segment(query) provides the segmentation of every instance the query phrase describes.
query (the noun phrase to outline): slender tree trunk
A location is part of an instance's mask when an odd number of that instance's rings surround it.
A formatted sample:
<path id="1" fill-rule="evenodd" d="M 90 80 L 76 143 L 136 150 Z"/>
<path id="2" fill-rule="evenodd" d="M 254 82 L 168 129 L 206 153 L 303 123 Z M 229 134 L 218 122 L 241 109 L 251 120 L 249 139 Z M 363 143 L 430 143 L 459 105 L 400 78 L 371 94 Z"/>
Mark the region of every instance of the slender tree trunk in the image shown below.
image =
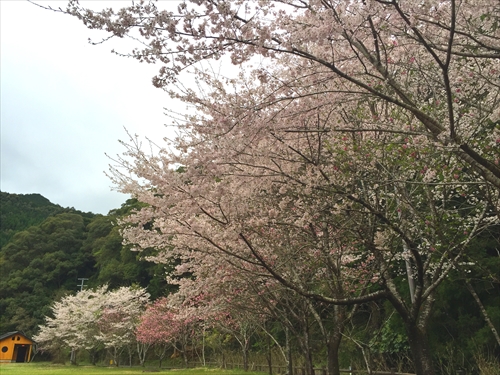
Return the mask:
<path id="1" fill-rule="evenodd" d="M 248 345 L 246 341 L 242 349 L 243 359 L 243 365 L 244 371 L 248 371 L 249 368 L 248 363 Z"/>
<path id="2" fill-rule="evenodd" d="M 266 334 L 267 341 L 266 339 L 267 345 L 267 353 L 266 357 L 268 365 L 269 371 L 269 375 L 273 375 L 272 362 L 272 356 L 271 343 L 271 339 L 268 334 L 267 336 Z"/>
<path id="3" fill-rule="evenodd" d="M 362 353 L 365 363 L 367 370 L 368 375 L 372 375 L 373 373 L 372 368 L 372 364 L 371 353 L 368 347 L 362 344 L 361 345 L 360 350 L 361 348 Z"/>
<path id="4" fill-rule="evenodd" d="M 188 368 L 188 360 L 187 351 L 185 347 L 184 350 L 182 352 L 183 359 L 184 363 L 184 367 L 187 368 Z"/>
<path id="5" fill-rule="evenodd" d="M 119 367 L 118 356 L 119 355 L 118 350 L 116 347 L 113 347 L 110 351 L 112 359 L 113 357 L 114 365 L 117 367 Z"/>
<path id="6" fill-rule="evenodd" d="M 315 374 L 314 369 L 312 354 L 311 350 L 310 349 L 306 351 L 305 350 L 304 357 L 305 361 L 306 373 L 308 375 L 313 375 Z"/>
<path id="7" fill-rule="evenodd" d="M 133 352 L 131 344 L 128 344 L 127 346 L 127 350 L 129 361 L 129 367 L 132 367 L 132 362 Z"/>
<path id="8" fill-rule="evenodd" d="M 310 342 L 310 335 L 308 325 L 306 321 L 304 324 L 303 338 L 302 342 L 303 341 L 302 345 L 303 347 L 306 372 L 307 375 L 314 375 L 314 371 L 313 360 Z"/>
<path id="9" fill-rule="evenodd" d="M 70 364 L 72 365 L 76 365 L 76 350 L 72 348 L 70 356 Z"/>
<path id="10" fill-rule="evenodd" d="M 89 357 L 90 355 L 91 364 L 95 366 L 96 364 L 96 351 L 94 349 L 90 349 L 89 351 L 88 349 Z"/>
<path id="11" fill-rule="evenodd" d="M 205 326 L 203 326 L 202 335 L 202 360 L 203 366 L 206 366 L 205 349 Z"/>
<path id="12" fill-rule="evenodd" d="M 488 314 L 478 295 L 475 291 L 469 280 L 466 279 L 466 284 L 469 291 L 475 300 L 482 314 L 485 321 L 489 327 L 495 338 L 499 346 L 500 346 L 500 336 L 498 332 L 490 319 Z"/>
<path id="13" fill-rule="evenodd" d="M 287 374 L 289 375 L 293 375 L 293 369 L 292 352 L 290 340 L 290 336 L 288 327 L 285 327 L 285 338 L 286 342 L 287 360 Z"/>
<path id="14" fill-rule="evenodd" d="M 159 368 L 161 368 L 163 359 L 166 357 L 168 346 L 166 343 L 162 343 L 160 344 L 156 343 L 154 347 L 154 351 L 157 356 L 158 356 L 159 362 Z"/>
<path id="15" fill-rule="evenodd" d="M 141 342 L 136 342 L 137 351 L 139 359 L 140 364 L 143 368 L 145 366 L 145 362 L 147 354 L 148 349 L 149 351 L 150 345 L 151 344 L 139 343 Z"/>

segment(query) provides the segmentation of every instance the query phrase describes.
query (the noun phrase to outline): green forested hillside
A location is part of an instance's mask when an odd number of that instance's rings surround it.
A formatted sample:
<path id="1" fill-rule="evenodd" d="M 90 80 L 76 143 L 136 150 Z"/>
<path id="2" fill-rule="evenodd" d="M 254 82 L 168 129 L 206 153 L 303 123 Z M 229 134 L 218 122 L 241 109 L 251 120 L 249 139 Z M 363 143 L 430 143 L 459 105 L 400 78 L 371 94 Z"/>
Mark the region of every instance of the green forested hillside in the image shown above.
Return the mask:
<path id="1" fill-rule="evenodd" d="M 48 217 L 64 211 L 64 208 L 56 204 L 51 203 L 48 199 L 39 194 L 11 194 L 4 192 L 0 192 L 0 247 L 4 246 L 16 232 L 29 228 L 31 226 L 39 224 Z"/>
<path id="2" fill-rule="evenodd" d="M 50 305 L 60 297 L 78 290 L 79 278 L 88 278 L 85 284 L 89 287 L 107 284 L 112 288 L 137 284 L 147 288 L 154 297 L 166 291 L 162 267 L 139 259 L 139 255 L 122 246 L 119 228 L 116 224 L 117 218 L 139 207 L 136 201 L 130 200 L 119 209 L 111 211 L 109 215 L 93 215 L 55 205 L 39 194 L 21 195 L 2 192 L 1 221 L 2 238 L 4 242 L 0 250 L 0 321 L 1 331 L 23 330 L 28 334 L 34 333 L 49 311 Z"/>
<path id="3" fill-rule="evenodd" d="M 77 277 L 84 277 L 91 274 L 94 264 L 91 254 L 82 252 L 82 245 L 86 235 L 86 226 L 90 220 L 75 213 L 62 213 L 48 218 L 39 225 L 30 227 L 26 230 L 16 233 L 12 238 L 1 250 L 0 260 L 2 268 L 2 274 L 0 278 L 0 288 L 2 295 L 0 302 L 1 325 L 3 330 L 15 330 L 19 329 L 31 333 L 48 312 L 47 308 L 57 296 L 75 289 Z"/>

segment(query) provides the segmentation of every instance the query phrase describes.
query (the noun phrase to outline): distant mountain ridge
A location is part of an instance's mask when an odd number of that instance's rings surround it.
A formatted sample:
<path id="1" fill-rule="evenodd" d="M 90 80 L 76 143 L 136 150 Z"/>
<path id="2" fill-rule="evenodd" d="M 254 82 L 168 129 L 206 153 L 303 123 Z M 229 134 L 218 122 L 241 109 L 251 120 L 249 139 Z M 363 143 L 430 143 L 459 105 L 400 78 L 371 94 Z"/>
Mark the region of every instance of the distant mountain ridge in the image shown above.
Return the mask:
<path id="1" fill-rule="evenodd" d="M 5 192 L 0 192 L 0 248 L 4 246 L 12 237 L 16 233 L 24 230 L 32 226 L 41 224 L 46 218 L 69 210 L 51 202 L 40 194 L 35 193 L 31 194 L 13 194 Z"/>

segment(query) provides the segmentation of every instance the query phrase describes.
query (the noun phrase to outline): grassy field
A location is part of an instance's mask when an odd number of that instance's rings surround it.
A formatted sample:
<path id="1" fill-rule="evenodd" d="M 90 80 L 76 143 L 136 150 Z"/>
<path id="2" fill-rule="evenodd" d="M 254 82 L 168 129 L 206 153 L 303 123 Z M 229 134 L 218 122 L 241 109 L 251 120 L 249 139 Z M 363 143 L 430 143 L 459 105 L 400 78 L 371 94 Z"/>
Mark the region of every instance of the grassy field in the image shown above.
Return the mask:
<path id="1" fill-rule="evenodd" d="M 77 375 L 81 374 L 98 375 L 143 375 L 149 373 L 153 374 L 170 373 L 173 375 L 214 375 L 218 374 L 229 375 L 261 375 L 264 373 L 258 372 L 245 372 L 242 370 L 229 370 L 201 368 L 193 369 L 163 369 L 160 371 L 154 368 L 130 367 L 108 367 L 86 366 L 55 365 L 48 363 L 0 363 L 0 375 Z"/>

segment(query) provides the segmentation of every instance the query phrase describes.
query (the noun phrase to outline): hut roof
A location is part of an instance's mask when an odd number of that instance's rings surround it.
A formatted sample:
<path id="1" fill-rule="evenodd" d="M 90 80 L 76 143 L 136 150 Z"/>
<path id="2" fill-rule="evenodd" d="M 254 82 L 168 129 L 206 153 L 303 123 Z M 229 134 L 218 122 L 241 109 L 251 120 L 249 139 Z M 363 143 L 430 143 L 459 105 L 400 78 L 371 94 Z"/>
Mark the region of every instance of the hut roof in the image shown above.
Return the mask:
<path id="1" fill-rule="evenodd" d="M 11 331 L 13 332 L 8 332 L 0 335 L 0 340 L 2 340 L 11 336 L 16 335 L 21 335 L 31 341 L 33 341 L 28 337 L 21 331 Z"/>

